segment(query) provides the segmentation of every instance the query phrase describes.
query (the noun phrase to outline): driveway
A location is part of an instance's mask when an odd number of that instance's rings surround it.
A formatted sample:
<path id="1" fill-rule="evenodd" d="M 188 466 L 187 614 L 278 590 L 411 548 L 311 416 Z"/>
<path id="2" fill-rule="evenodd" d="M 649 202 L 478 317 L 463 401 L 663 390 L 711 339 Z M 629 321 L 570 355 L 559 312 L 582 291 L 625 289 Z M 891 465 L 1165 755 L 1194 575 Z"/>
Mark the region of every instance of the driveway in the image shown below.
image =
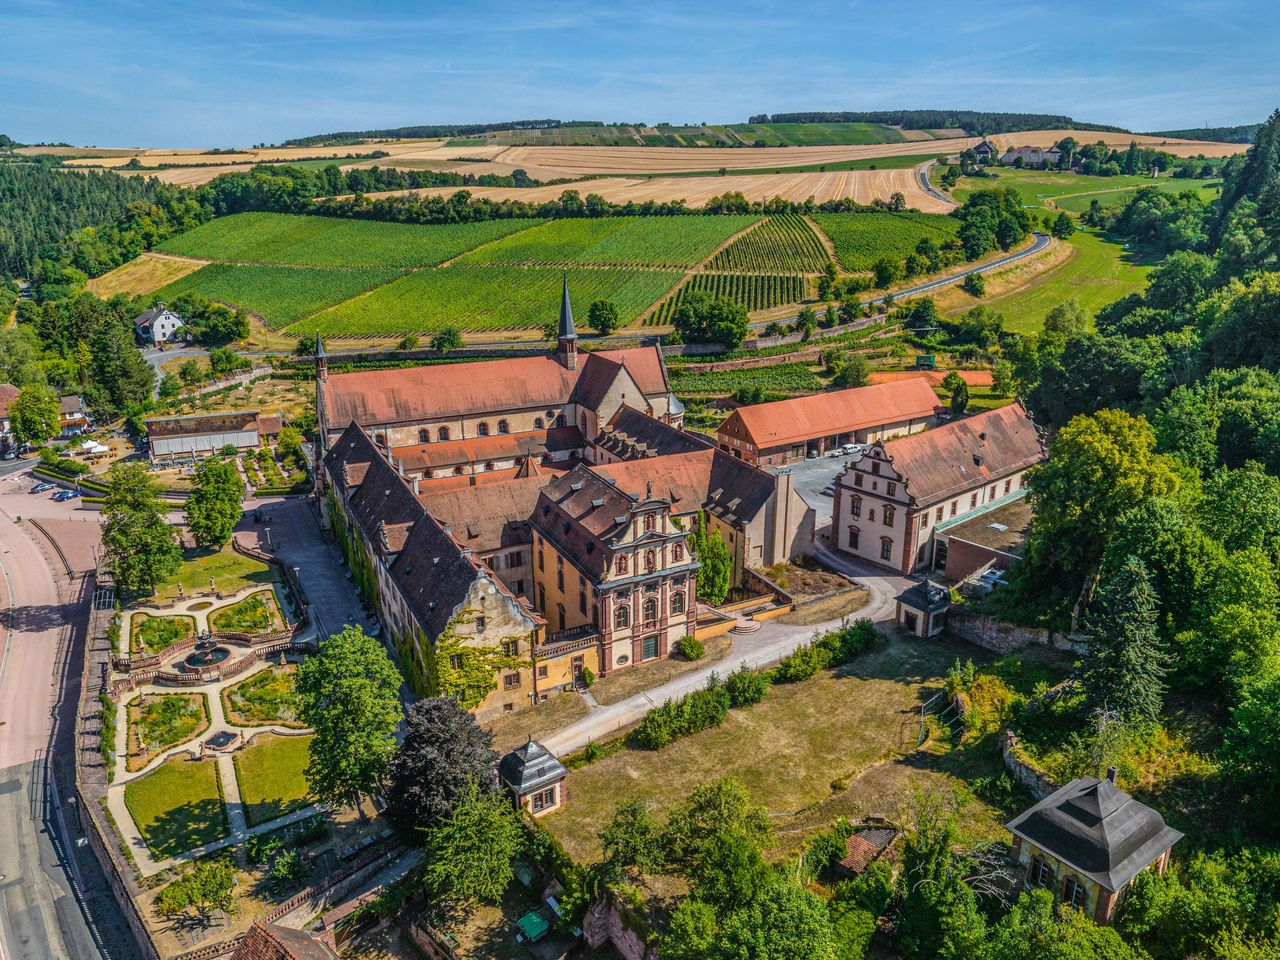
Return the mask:
<path id="1" fill-rule="evenodd" d="M 838 457 L 822 456 L 811 460 L 805 460 L 788 465 L 794 480 L 796 492 L 816 513 L 816 525 L 821 526 L 830 522 L 833 504 L 833 497 L 824 495 L 820 492 L 840 474 L 849 458 L 844 456 Z"/>

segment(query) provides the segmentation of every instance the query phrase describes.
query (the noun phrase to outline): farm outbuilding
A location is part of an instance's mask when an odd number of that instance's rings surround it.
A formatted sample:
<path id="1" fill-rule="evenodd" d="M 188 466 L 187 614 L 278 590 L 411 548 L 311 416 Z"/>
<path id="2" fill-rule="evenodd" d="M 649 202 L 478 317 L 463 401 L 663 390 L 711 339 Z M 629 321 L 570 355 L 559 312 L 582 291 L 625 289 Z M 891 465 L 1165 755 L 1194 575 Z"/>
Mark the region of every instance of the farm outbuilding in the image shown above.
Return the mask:
<path id="1" fill-rule="evenodd" d="M 149 446 L 149 456 L 152 462 L 180 459 L 198 459 L 217 453 L 227 446 L 235 447 L 238 451 L 256 449 L 263 439 L 261 420 L 257 411 L 244 411 L 154 418 L 146 421 Z"/>

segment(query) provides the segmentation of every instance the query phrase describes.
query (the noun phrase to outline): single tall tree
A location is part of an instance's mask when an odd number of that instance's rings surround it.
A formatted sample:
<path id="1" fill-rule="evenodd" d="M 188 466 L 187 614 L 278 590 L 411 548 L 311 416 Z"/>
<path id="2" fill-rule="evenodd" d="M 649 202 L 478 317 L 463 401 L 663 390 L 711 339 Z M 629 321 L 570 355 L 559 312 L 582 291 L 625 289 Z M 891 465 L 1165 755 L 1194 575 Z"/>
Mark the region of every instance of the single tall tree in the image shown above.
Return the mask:
<path id="1" fill-rule="evenodd" d="M 607 336 L 618 328 L 620 321 L 617 309 L 613 302 L 605 299 L 598 299 L 591 304 L 588 311 L 588 326 L 602 336 Z"/>
<path id="2" fill-rule="evenodd" d="M 457 804 L 469 795 L 473 784 L 484 794 L 496 790 L 498 754 L 492 749 L 492 736 L 477 724 L 473 715 L 463 709 L 452 699 L 437 697 L 414 702 L 406 711 L 406 733 L 391 762 L 387 795 L 389 803 L 387 814 L 405 837 L 416 843 L 422 841 L 422 829 L 431 827 L 452 815 Z"/>
<path id="3" fill-rule="evenodd" d="M 319 651 L 299 664 L 295 683 L 302 700 L 301 719 L 315 729 L 306 776 L 311 793 L 316 798 L 345 805 L 358 805 L 362 794 L 372 793 L 382 782 L 395 749 L 394 733 L 403 715 L 398 693 L 402 678 L 380 643 L 352 624 L 320 644 Z"/>
<path id="4" fill-rule="evenodd" d="M 1101 586 L 1090 605 L 1085 630 L 1087 647 L 1084 659 L 1083 681 L 1087 697 L 1095 708 L 1114 711 L 1126 719 L 1155 719 L 1160 714 L 1164 691 L 1163 649 L 1157 630 L 1157 598 L 1144 563 L 1131 556 Z"/>
<path id="5" fill-rule="evenodd" d="M 230 542 L 235 525 L 241 519 L 244 486 L 234 463 L 215 457 L 206 460 L 197 470 L 193 483 L 193 489 L 186 506 L 187 523 L 198 546 L 221 548 Z"/>
<path id="6" fill-rule="evenodd" d="M 692 543 L 695 554 L 701 565 L 697 573 L 696 582 L 698 599 L 713 605 L 723 602 L 731 587 L 732 571 L 732 560 L 727 547 L 718 530 L 709 527 L 704 514 L 699 514 L 696 519 Z"/>
<path id="7" fill-rule="evenodd" d="M 105 555 L 114 575 L 116 585 L 123 590 L 154 592 L 156 585 L 176 571 L 181 561 L 182 553 L 175 531 L 166 518 L 167 507 L 160 499 L 158 486 L 141 463 L 117 462 L 108 473 L 109 489 L 102 510 L 104 520 L 102 534 Z"/>
<path id="8" fill-rule="evenodd" d="M 9 415 L 12 435 L 21 443 L 40 444 L 59 435 L 61 431 L 59 397 L 47 387 L 37 385 L 25 386 L 10 406 Z"/>
<path id="9" fill-rule="evenodd" d="M 495 903 L 501 900 L 514 875 L 512 861 L 523 850 L 525 837 L 509 799 L 494 793 L 485 794 L 474 783 L 449 816 L 426 831 L 424 879 L 429 896 L 444 903 L 467 904 L 478 902 Z"/>

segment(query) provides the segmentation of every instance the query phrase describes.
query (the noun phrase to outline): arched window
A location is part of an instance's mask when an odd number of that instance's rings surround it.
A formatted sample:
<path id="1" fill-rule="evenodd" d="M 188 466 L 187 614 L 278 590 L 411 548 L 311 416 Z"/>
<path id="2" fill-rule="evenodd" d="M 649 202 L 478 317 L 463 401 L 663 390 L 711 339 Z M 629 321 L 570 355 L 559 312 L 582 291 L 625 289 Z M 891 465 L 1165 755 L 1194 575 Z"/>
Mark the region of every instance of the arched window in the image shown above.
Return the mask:
<path id="1" fill-rule="evenodd" d="M 651 573 L 655 572 L 657 565 L 657 561 L 656 550 L 650 549 L 645 552 L 645 564 L 646 572 Z"/>
<path id="2" fill-rule="evenodd" d="M 625 605 L 620 605 L 615 608 L 614 621 L 615 628 L 621 629 L 629 627 L 630 623 L 629 611 L 629 607 Z"/>
<path id="3" fill-rule="evenodd" d="M 627 574 L 629 565 L 627 556 L 619 556 L 617 559 L 617 570 L 618 574 L 623 575 Z"/>
<path id="4" fill-rule="evenodd" d="M 542 417 L 535 417 L 533 424 L 535 430 L 540 430 L 544 429 L 545 423 Z"/>
<path id="5" fill-rule="evenodd" d="M 431 443 L 431 437 L 429 429 L 424 428 L 419 430 L 418 435 L 419 443 Z"/>
<path id="6" fill-rule="evenodd" d="M 651 622 L 657 619 L 657 601 L 654 597 L 644 600 L 643 611 L 643 618 L 646 623 Z"/>
<path id="7" fill-rule="evenodd" d="M 453 471 L 454 475 L 459 476 L 464 474 L 464 467 L 461 465 L 459 465 L 454 467 Z"/>
<path id="8" fill-rule="evenodd" d="M 677 615 L 685 613 L 685 593 L 681 591 L 673 594 L 671 600 L 671 613 Z"/>
<path id="9" fill-rule="evenodd" d="M 655 530 L 656 522 L 655 514 L 647 514 L 644 518 L 644 522 L 643 526 L 645 532 L 651 532 Z"/>
<path id="10" fill-rule="evenodd" d="M 484 471 L 493 471 L 495 468 L 494 463 L 490 461 L 484 464 Z"/>
<path id="11" fill-rule="evenodd" d="M 497 432 L 500 434 L 507 434 L 510 432 L 509 427 L 509 422 L 504 419 L 498 421 L 497 426 Z"/>
<path id="12" fill-rule="evenodd" d="M 442 442 L 450 440 L 450 432 L 448 427 L 442 426 L 437 429 L 437 439 Z"/>
<path id="13" fill-rule="evenodd" d="M 482 421 L 477 426 L 477 435 L 481 437 L 485 437 L 489 436 L 489 426 L 487 422 Z"/>
<path id="14" fill-rule="evenodd" d="M 672 558 L 674 562 L 682 562 L 684 557 L 683 545 L 677 543 L 673 545 L 672 552 Z"/>

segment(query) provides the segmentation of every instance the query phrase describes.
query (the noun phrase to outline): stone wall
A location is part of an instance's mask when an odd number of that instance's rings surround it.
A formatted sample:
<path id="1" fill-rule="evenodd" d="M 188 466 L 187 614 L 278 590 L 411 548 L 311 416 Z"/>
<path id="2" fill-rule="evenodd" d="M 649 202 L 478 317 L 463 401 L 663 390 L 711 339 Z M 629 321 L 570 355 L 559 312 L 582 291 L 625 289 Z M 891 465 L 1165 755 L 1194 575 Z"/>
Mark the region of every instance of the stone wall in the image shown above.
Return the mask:
<path id="1" fill-rule="evenodd" d="M 1006 730 L 1003 735 L 1002 756 L 1005 765 L 1013 779 L 1034 794 L 1037 799 L 1044 799 L 1060 787 L 1044 773 L 1020 755 L 1016 734 L 1011 730 Z"/>
<path id="2" fill-rule="evenodd" d="M 1022 627 L 990 616 L 968 613 L 954 607 L 947 613 L 947 631 L 952 636 L 999 653 L 1005 653 L 1030 645 L 1038 645 L 1050 648 L 1077 652 L 1081 650 L 1079 642 L 1068 636 L 1044 628 Z"/>
<path id="3" fill-rule="evenodd" d="M 587 944 L 594 950 L 608 942 L 626 960 L 658 960 L 658 951 L 656 945 L 650 945 L 635 931 L 626 924 L 618 907 L 611 897 L 606 897 L 592 906 L 584 918 L 582 928 Z"/>

